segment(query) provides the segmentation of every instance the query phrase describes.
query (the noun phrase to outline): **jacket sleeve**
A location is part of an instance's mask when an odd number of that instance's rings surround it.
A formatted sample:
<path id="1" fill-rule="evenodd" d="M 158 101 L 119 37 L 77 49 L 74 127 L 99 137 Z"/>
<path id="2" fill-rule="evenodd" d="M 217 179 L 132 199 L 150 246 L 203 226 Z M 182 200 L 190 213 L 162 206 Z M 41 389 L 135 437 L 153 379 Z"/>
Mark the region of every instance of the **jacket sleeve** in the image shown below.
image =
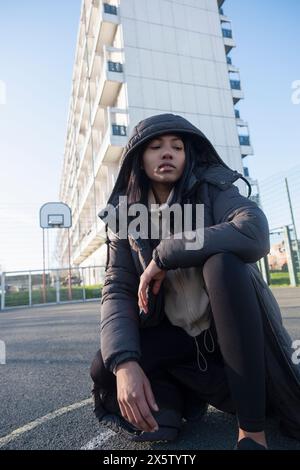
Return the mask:
<path id="1" fill-rule="evenodd" d="M 174 238 L 174 234 L 169 238 L 161 240 L 158 246 L 153 251 L 153 259 L 158 260 L 157 265 L 166 270 L 180 268 L 186 268 L 194 266 L 202 266 L 209 257 L 215 254 L 230 252 L 235 254 L 241 258 L 245 263 L 252 263 L 256 262 L 270 251 L 269 230 L 268 222 L 264 212 L 260 209 L 256 203 L 241 195 L 237 187 L 233 185 L 224 191 L 215 186 L 209 185 L 212 196 L 212 208 L 215 225 L 204 228 L 204 242 L 202 248 L 190 249 L 186 249 L 186 243 L 191 242 L 191 238 L 186 238 L 183 231 L 181 237 Z"/>
<path id="2" fill-rule="evenodd" d="M 128 240 L 119 238 L 114 234 L 108 238 L 108 261 L 102 293 L 101 308 L 101 332 L 100 336 L 101 350 L 104 364 L 107 369 L 113 372 L 117 365 L 128 360 L 134 360 L 139 361 L 141 355 L 140 351 L 139 334 L 139 321 L 138 294 L 139 278 L 135 268 Z"/>

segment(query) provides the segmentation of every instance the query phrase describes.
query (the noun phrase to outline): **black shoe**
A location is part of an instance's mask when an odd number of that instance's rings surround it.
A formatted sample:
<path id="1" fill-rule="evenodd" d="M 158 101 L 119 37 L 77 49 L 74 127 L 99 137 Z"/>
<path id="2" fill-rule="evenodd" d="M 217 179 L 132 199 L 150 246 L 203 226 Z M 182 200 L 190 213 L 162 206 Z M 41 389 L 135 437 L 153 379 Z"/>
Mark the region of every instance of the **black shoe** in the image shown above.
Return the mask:
<path id="1" fill-rule="evenodd" d="M 115 395 L 106 391 L 101 390 L 98 386 L 94 385 L 92 392 L 94 408 L 94 415 L 98 418 L 99 422 L 105 415 L 110 414 L 118 414 L 119 408 Z"/>
<path id="2" fill-rule="evenodd" d="M 175 440 L 177 438 L 181 428 L 181 418 L 179 414 L 172 410 L 161 410 L 154 414 L 159 426 L 159 430 L 152 432 L 148 432 L 142 431 L 136 428 L 130 423 L 124 419 L 121 415 L 115 414 L 106 414 L 99 420 L 100 424 L 113 430 L 114 432 L 122 434 L 123 437 L 131 441 L 138 442 L 167 442 Z"/>
<path id="3" fill-rule="evenodd" d="M 117 414 L 111 414 L 107 413 L 99 419 L 100 424 L 112 430 L 116 433 L 122 434 L 126 439 L 132 440 L 132 437 L 137 436 L 143 432 L 136 428 L 130 423 L 121 416 Z"/>
<path id="4" fill-rule="evenodd" d="M 168 442 L 173 441 L 177 438 L 179 433 L 179 429 L 161 425 L 157 431 L 151 432 L 145 432 L 143 431 L 138 434 L 132 435 L 128 438 L 132 441 L 137 442 L 154 442 L 159 443 L 163 442 L 164 443 Z"/>
<path id="5" fill-rule="evenodd" d="M 172 441 L 176 439 L 179 433 L 179 429 L 174 427 L 167 426 L 161 425 L 157 431 L 153 432 L 147 432 L 139 430 L 132 425 L 128 422 L 121 416 L 112 414 L 107 414 L 100 419 L 100 424 L 108 428 L 121 435 L 128 440 L 136 442 L 167 442 Z"/>
<path id="6" fill-rule="evenodd" d="M 173 410 L 161 409 L 157 412 L 153 413 L 159 426 L 158 430 L 154 432 L 145 432 L 138 429 L 126 420 L 117 412 L 110 412 L 103 405 L 103 401 L 107 405 L 109 397 L 103 395 L 98 387 L 94 386 L 92 392 L 94 404 L 94 412 L 99 421 L 100 424 L 111 429 L 115 432 L 123 435 L 123 437 L 131 441 L 140 442 L 167 442 L 176 439 L 181 428 L 181 416 L 177 411 Z M 108 409 L 112 410 L 116 409 L 115 403 L 109 403 Z"/>
<path id="7" fill-rule="evenodd" d="M 264 446 L 259 444 L 252 439 L 250 438 L 243 438 L 237 443 L 234 449 L 235 450 L 269 450 Z"/>
<path id="8" fill-rule="evenodd" d="M 142 431 L 138 434 L 132 435 L 130 440 L 137 442 L 167 442 L 174 441 L 178 436 L 182 426 L 182 417 L 180 413 L 173 409 L 168 409 L 160 408 L 158 412 L 153 412 L 153 415 L 157 422 L 159 427 L 158 431 L 150 432 L 146 432 Z"/>
<path id="9" fill-rule="evenodd" d="M 95 385 L 94 387 L 91 392 L 93 392 L 92 393 L 94 408 L 93 410 L 96 417 L 99 419 L 106 413 L 102 405 L 102 403 L 100 397 L 99 390 L 98 390 Z"/>

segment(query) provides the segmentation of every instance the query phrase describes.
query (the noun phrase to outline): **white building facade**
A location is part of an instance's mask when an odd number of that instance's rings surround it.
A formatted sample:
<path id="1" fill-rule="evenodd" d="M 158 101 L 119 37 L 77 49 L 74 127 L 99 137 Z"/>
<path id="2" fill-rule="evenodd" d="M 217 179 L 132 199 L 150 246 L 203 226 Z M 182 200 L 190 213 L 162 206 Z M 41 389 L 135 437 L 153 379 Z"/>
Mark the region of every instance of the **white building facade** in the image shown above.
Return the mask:
<path id="1" fill-rule="evenodd" d="M 235 47 L 230 20 L 223 12 L 223 0 L 84 0 L 82 4 L 72 85 L 64 158 L 60 186 L 60 200 L 72 208 L 72 226 L 70 230 L 71 250 L 71 264 L 75 266 L 105 265 L 106 251 L 104 225 L 97 214 L 107 201 L 117 176 L 122 151 L 134 126 L 141 120 L 151 115 L 169 112 L 182 115 L 200 129 L 213 144 L 221 157 L 230 167 L 244 173 L 242 158 L 252 153 L 247 123 L 242 120 L 236 105 L 243 96 L 238 68 L 233 65 L 230 56 L 231 49 Z M 68 236 L 62 229 L 58 234 L 57 251 L 61 266 L 68 266 Z M 240 191 L 246 194 L 245 185 L 242 181 Z"/>

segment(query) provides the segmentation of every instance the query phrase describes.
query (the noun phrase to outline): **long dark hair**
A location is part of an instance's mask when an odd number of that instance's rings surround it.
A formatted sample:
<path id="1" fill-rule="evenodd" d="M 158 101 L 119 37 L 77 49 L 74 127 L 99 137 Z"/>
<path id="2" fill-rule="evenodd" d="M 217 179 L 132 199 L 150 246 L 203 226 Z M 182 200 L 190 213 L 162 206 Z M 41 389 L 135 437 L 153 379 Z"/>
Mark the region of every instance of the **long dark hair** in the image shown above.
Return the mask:
<path id="1" fill-rule="evenodd" d="M 185 165 L 183 173 L 174 185 L 174 194 L 172 202 L 173 203 L 179 202 L 185 193 L 188 182 L 192 173 L 201 167 L 206 167 L 209 163 L 209 156 L 204 147 L 199 149 L 190 135 L 176 133 L 182 140 L 184 144 L 185 156 Z M 132 158 L 132 167 L 127 169 L 127 174 L 124 175 L 127 182 L 126 193 L 128 200 L 128 204 L 140 202 L 145 203 L 147 202 L 148 193 L 151 181 L 141 167 L 143 154 L 150 141 L 150 139 L 140 147 L 135 153 Z"/>

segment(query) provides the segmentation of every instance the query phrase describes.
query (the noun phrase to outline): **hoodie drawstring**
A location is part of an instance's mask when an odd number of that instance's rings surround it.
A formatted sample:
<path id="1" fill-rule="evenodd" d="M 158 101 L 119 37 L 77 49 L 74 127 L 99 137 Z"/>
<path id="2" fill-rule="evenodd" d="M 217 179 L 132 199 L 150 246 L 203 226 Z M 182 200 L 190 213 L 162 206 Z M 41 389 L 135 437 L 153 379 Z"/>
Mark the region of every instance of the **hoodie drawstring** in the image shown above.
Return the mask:
<path id="1" fill-rule="evenodd" d="M 198 367 L 201 372 L 206 372 L 208 368 L 207 362 L 206 359 L 200 350 L 199 347 L 197 340 L 197 337 L 194 337 L 196 345 L 197 351 L 197 361 Z M 201 356 L 205 365 L 204 368 L 201 367 L 200 362 L 200 356 Z"/>
<path id="2" fill-rule="evenodd" d="M 198 367 L 201 372 L 206 372 L 208 368 L 208 364 L 206 359 L 204 355 L 200 350 L 199 345 L 197 341 L 197 337 L 194 337 L 195 342 L 197 350 L 197 361 Z M 206 329 L 204 333 L 204 344 L 205 350 L 209 353 L 213 353 L 215 350 L 215 345 L 213 337 L 211 332 L 210 329 Z M 207 337 L 208 333 L 210 335 L 210 339 L 212 344 L 212 348 L 208 348 L 207 341 Z M 201 367 L 200 362 L 200 355 L 204 364 L 204 368 Z"/>
<path id="3" fill-rule="evenodd" d="M 215 351 L 215 345 L 213 337 L 210 329 L 206 329 L 204 333 L 204 345 L 207 352 L 212 353 Z M 212 347 L 210 350 L 207 346 L 206 338 L 208 333 L 209 333 L 212 346 Z"/>

